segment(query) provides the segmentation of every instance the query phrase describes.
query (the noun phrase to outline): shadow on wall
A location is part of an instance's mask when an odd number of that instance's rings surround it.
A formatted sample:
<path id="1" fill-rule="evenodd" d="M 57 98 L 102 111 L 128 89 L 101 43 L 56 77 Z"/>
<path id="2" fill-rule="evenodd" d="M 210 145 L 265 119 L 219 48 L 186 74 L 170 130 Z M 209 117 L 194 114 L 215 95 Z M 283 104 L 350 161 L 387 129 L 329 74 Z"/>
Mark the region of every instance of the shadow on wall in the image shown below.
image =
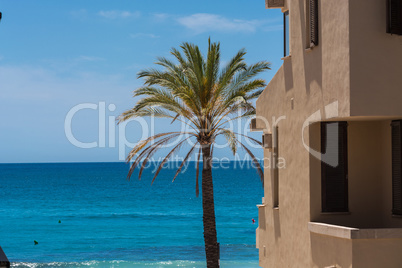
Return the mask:
<path id="1" fill-rule="evenodd" d="M 258 218 L 259 216 L 258 221 L 259 219 L 258 228 L 259 228 L 265 231 L 266 229 L 266 214 L 265 210 L 266 208 L 265 206 L 261 206 L 260 208 L 259 206 L 259 213 Z"/>
<path id="2" fill-rule="evenodd" d="M 335 238 L 327 236 L 315 234 L 310 234 L 311 246 L 311 251 L 314 267 L 352 267 L 352 241 L 347 239 Z"/>
<path id="3" fill-rule="evenodd" d="M 305 9 L 306 7 L 303 2 L 304 1 L 299 1 L 299 14 L 301 14 L 300 32 L 300 36 L 304 37 L 303 40 L 303 44 L 305 44 L 305 48 L 302 48 L 301 47 L 300 55 L 303 55 L 304 72 L 305 85 L 306 95 L 310 95 L 311 88 L 311 84 L 315 81 L 320 89 L 322 87 L 322 73 L 323 75 L 322 66 L 322 45 L 312 48 L 309 52 L 305 53 L 305 49 L 309 47 L 309 42 L 306 40 L 310 40 L 308 33 L 309 23 L 305 15 L 307 12 Z M 319 36 L 322 36 L 321 24 L 318 28 L 319 32 Z M 320 10 L 317 14 L 322 14 Z"/>
<path id="4" fill-rule="evenodd" d="M 298 44 L 292 46 L 292 58 L 283 59 L 283 71 L 285 87 L 285 91 L 287 92 L 294 88 L 294 75 L 293 64 L 298 64 L 296 65 L 304 68 L 296 68 L 296 77 L 300 80 L 300 84 L 297 82 L 296 88 L 302 88 L 305 85 L 306 95 L 310 95 L 312 84 L 316 84 L 318 88 L 322 89 L 322 78 L 323 74 L 322 63 L 322 44 L 312 48 L 309 47 L 309 41 L 308 30 L 309 25 L 305 15 L 305 6 L 303 1 L 298 1 L 299 7 L 299 14 L 301 14 L 301 23 L 297 25 L 301 31 L 297 34 L 292 31 L 292 33 L 302 37 L 302 46 Z M 322 36 L 322 31 L 319 24 L 319 36 Z M 302 83 L 302 79 L 304 79 L 304 85 Z M 296 55 L 301 55 L 301 57 L 297 57 Z"/>
<path id="5" fill-rule="evenodd" d="M 273 220 L 275 236 L 275 240 L 277 241 L 281 236 L 280 219 L 279 209 L 274 209 L 273 212 Z"/>
<path id="6" fill-rule="evenodd" d="M 293 73 L 292 60 L 284 60 L 283 65 L 284 75 L 285 89 L 286 92 L 292 89 L 293 89 Z"/>

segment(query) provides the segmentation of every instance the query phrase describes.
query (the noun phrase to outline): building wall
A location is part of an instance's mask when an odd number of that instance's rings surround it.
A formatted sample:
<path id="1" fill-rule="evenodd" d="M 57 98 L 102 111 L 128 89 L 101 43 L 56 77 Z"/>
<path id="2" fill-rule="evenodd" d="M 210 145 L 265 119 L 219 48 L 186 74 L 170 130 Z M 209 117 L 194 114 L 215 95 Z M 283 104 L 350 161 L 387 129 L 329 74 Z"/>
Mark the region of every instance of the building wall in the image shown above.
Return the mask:
<path id="1" fill-rule="evenodd" d="M 258 245 L 260 254 L 261 266 L 266 267 L 291 267 L 297 262 L 302 267 L 306 267 L 310 266 L 310 260 L 305 258 L 309 253 L 309 233 L 306 232 L 309 219 L 308 177 L 303 174 L 308 174 L 308 162 L 304 161 L 293 161 L 291 155 L 297 155 L 304 159 L 308 158 L 308 153 L 304 148 L 300 142 L 297 146 L 292 146 L 292 143 L 285 142 L 293 137 L 300 136 L 298 132 L 301 127 L 300 122 L 296 127 L 292 119 L 281 121 L 278 125 L 278 135 L 279 141 L 278 150 L 279 157 L 285 161 L 278 160 L 281 165 L 278 170 L 279 192 L 278 196 L 279 204 L 277 208 L 274 208 L 273 194 L 274 184 L 270 167 L 265 169 L 265 182 L 264 186 L 265 196 L 265 207 L 259 208 L 260 212 L 259 215 L 260 219 L 258 231 L 259 238 Z M 272 153 L 268 150 L 263 150 L 266 158 L 272 159 Z"/>
<path id="2" fill-rule="evenodd" d="M 401 267 L 402 259 L 402 239 L 380 239 L 372 240 L 360 239 L 358 240 L 353 240 L 352 253 L 353 251 L 353 267 L 375 268 L 379 267 L 396 268 Z"/>
<path id="3" fill-rule="evenodd" d="M 351 116 L 394 116 L 402 114 L 402 106 L 400 102 L 402 98 L 402 36 L 386 34 L 386 1 L 380 1 L 355 0 L 349 1 L 350 9 L 350 57 L 351 93 L 350 97 L 351 105 Z"/>
<path id="4" fill-rule="evenodd" d="M 328 236 L 311 233 L 311 244 L 312 252 L 311 250 L 312 263 L 311 267 L 323 268 L 324 267 L 337 267 L 347 268 L 352 267 L 353 254 L 352 247 L 352 240 L 348 239 L 335 238 Z"/>
<path id="5" fill-rule="evenodd" d="M 257 120 L 257 128 L 265 128 L 265 132 L 271 132 L 275 121 L 282 117 L 287 117 L 278 123 L 279 154 L 285 161 L 287 167 L 279 169 L 279 209 L 273 209 L 273 180 L 270 168 L 265 168 L 265 208 L 258 209 L 265 211 L 259 215 L 264 217 L 265 225 L 258 228 L 258 244 L 260 255 L 260 266 L 265 267 L 311 267 L 313 263 L 311 259 L 305 257 L 311 255 L 310 234 L 306 226 L 310 220 L 310 198 L 309 151 L 304 147 L 309 145 L 309 136 L 308 127 L 303 129 L 305 122 L 326 118 L 325 107 L 335 102 L 337 110 L 331 112 L 339 116 L 345 117 L 350 115 L 349 92 L 349 61 L 348 0 L 324 1 L 320 6 L 320 26 L 320 45 L 310 50 L 306 50 L 306 33 L 305 0 L 288 0 L 288 6 L 290 10 L 290 35 L 291 57 L 285 58 L 283 64 L 257 101 L 257 116 L 265 118 L 269 124 L 264 125 L 262 120 Z M 264 156 L 272 158 L 270 151 L 264 149 Z M 308 117 L 317 114 L 323 118 L 313 119 Z M 301 136 L 304 132 L 304 142 Z"/>
<path id="6" fill-rule="evenodd" d="M 402 239 L 346 239 L 312 233 L 311 235 L 312 257 L 313 262 L 311 267 L 318 267 L 322 268 L 327 267 L 338 267 L 347 268 L 351 267 L 364 268 L 376 268 L 380 267 L 395 268 L 400 267 L 402 262 L 402 256 L 400 253 L 402 249 Z"/>
<path id="7" fill-rule="evenodd" d="M 339 106 L 338 112 L 339 117 L 345 117 L 350 116 L 350 80 L 349 65 L 350 61 L 349 54 L 349 21 L 348 0 L 324 1 L 320 5 L 320 25 L 319 29 L 320 45 L 310 50 L 306 50 L 306 30 L 307 24 L 305 14 L 305 4 L 307 0 L 288 0 L 290 11 L 290 38 L 291 56 L 284 59 L 283 64 L 260 97 L 257 101 L 257 114 L 265 116 L 271 120 L 272 116 L 282 115 L 288 111 L 305 120 L 310 115 L 329 104 L 337 101 Z M 291 110 L 291 101 L 292 97 L 294 101 L 294 111 Z M 273 100 L 268 106 L 268 100 Z"/>
<path id="8" fill-rule="evenodd" d="M 371 32 L 367 40 L 360 36 L 361 24 L 359 17 L 364 16 L 363 21 L 373 18 L 382 20 L 385 15 L 371 16 L 380 1 L 354 0 L 319 1 L 319 46 L 306 50 L 306 0 L 287 0 L 284 10 L 290 8 L 290 46 L 291 56 L 284 59 L 283 64 L 257 101 L 257 116 L 263 120 L 257 120 L 257 128 L 263 128 L 265 133 L 271 132 L 276 123 L 278 127 L 279 155 L 285 162 L 285 167 L 278 169 L 279 195 L 279 207 L 274 209 L 274 183 L 272 165 L 265 163 L 264 181 L 265 203 L 259 209 L 259 226 L 257 230 L 257 245 L 259 249 L 260 263 L 261 267 L 323 267 L 325 261 L 321 251 L 326 247 L 342 253 L 343 259 L 342 267 L 351 267 L 353 258 L 352 253 L 352 242 L 342 241 L 335 243 L 320 235 L 310 234 L 307 227 L 308 222 L 312 220 L 349 226 L 370 227 L 382 226 L 387 227 L 401 227 L 401 221 L 390 216 L 390 139 L 389 120 L 370 122 L 351 122 L 349 139 L 350 151 L 349 160 L 354 162 L 350 166 L 350 191 L 356 191 L 364 180 L 365 191 L 360 193 L 361 198 L 369 200 L 367 204 L 357 197 L 350 198 L 351 215 L 321 215 L 321 206 L 320 161 L 311 154 L 314 150 L 319 152 L 319 124 L 314 122 L 329 120 L 356 120 L 350 116 L 371 116 L 366 118 L 373 120 L 375 115 L 382 116 L 402 116 L 402 105 L 395 105 L 400 95 L 395 91 L 398 86 L 380 87 L 384 95 L 375 90 L 391 77 L 393 82 L 399 81 L 396 72 L 387 73 L 386 69 L 380 70 L 381 63 L 388 65 L 391 61 L 400 71 L 402 66 L 389 55 L 385 57 L 387 62 L 375 53 L 373 47 L 382 41 L 372 41 L 377 38 L 386 39 L 388 43 L 380 46 L 385 49 L 394 50 L 397 37 Z M 264 148 L 264 157 L 272 160 L 272 152 Z M 361 3 L 362 9 L 358 9 L 356 2 Z M 378 217 L 372 217 L 373 210 Z M 362 10 L 370 15 L 362 14 Z M 381 31 L 385 33 L 385 25 Z M 356 264 L 359 258 L 356 254 Z M 366 161 L 359 161 L 362 157 Z"/>

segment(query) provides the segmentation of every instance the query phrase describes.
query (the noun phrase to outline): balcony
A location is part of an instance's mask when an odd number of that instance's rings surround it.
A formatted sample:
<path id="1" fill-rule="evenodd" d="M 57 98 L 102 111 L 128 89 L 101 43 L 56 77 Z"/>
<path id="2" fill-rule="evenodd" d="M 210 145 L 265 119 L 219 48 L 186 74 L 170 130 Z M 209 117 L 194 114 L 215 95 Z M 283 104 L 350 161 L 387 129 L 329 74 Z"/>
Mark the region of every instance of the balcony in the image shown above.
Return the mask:
<path id="1" fill-rule="evenodd" d="M 310 235 L 313 263 L 319 267 L 394 267 L 399 267 L 402 262 L 402 228 L 393 228 L 363 229 L 313 222 L 309 222 L 308 227 Z"/>

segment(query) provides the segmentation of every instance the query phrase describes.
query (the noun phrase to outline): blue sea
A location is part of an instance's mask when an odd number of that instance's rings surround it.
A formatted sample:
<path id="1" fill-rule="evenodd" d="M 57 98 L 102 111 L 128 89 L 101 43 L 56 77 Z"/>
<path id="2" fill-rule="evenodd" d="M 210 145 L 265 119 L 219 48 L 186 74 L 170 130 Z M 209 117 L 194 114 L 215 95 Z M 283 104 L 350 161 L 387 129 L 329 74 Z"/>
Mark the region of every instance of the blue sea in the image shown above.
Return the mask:
<path id="1" fill-rule="evenodd" d="M 62 163 L 40 164 L 0 164 L 0 245 L 14 267 L 206 267 L 203 237 L 201 192 L 199 199 L 195 195 L 195 164 L 191 161 L 186 170 L 172 182 L 175 172 L 174 163 L 163 169 L 151 187 L 151 182 L 155 165 L 151 165 L 144 171 L 142 179 L 138 180 L 138 172 L 133 174 L 131 181 L 125 180 L 129 167 L 126 163 Z M 263 190 L 259 177 L 248 162 L 230 162 L 223 166 L 214 168 L 213 173 L 218 241 L 221 246 L 221 267 L 258 267 L 258 251 L 255 247 L 255 232 L 258 220 L 257 204 L 261 203 Z"/>

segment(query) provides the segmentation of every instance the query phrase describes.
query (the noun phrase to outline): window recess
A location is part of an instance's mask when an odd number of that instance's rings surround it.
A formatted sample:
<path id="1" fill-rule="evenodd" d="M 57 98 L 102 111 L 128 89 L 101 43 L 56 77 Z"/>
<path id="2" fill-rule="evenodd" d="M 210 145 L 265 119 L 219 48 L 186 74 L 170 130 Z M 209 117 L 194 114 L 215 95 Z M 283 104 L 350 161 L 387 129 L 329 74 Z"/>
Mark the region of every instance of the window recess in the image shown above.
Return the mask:
<path id="1" fill-rule="evenodd" d="M 387 0 L 387 33 L 399 35 L 402 35 L 402 0 Z"/>
<path id="2" fill-rule="evenodd" d="M 318 31 L 319 22 L 318 17 L 318 0 L 307 0 L 308 2 L 308 11 L 309 23 L 308 27 L 309 39 L 309 47 L 313 47 L 318 45 L 319 38 Z"/>
<path id="3" fill-rule="evenodd" d="M 290 26 L 289 15 L 289 11 L 285 11 L 283 17 L 284 15 L 284 57 L 290 56 Z"/>
<path id="4" fill-rule="evenodd" d="M 322 208 L 322 212 L 348 212 L 348 157 L 347 134 L 347 122 L 321 122 L 321 166 Z"/>
<path id="5" fill-rule="evenodd" d="M 391 122 L 392 134 L 392 193 L 392 215 L 402 215 L 402 145 L 401 124 L 402 120 L 396 120 Z"/>

